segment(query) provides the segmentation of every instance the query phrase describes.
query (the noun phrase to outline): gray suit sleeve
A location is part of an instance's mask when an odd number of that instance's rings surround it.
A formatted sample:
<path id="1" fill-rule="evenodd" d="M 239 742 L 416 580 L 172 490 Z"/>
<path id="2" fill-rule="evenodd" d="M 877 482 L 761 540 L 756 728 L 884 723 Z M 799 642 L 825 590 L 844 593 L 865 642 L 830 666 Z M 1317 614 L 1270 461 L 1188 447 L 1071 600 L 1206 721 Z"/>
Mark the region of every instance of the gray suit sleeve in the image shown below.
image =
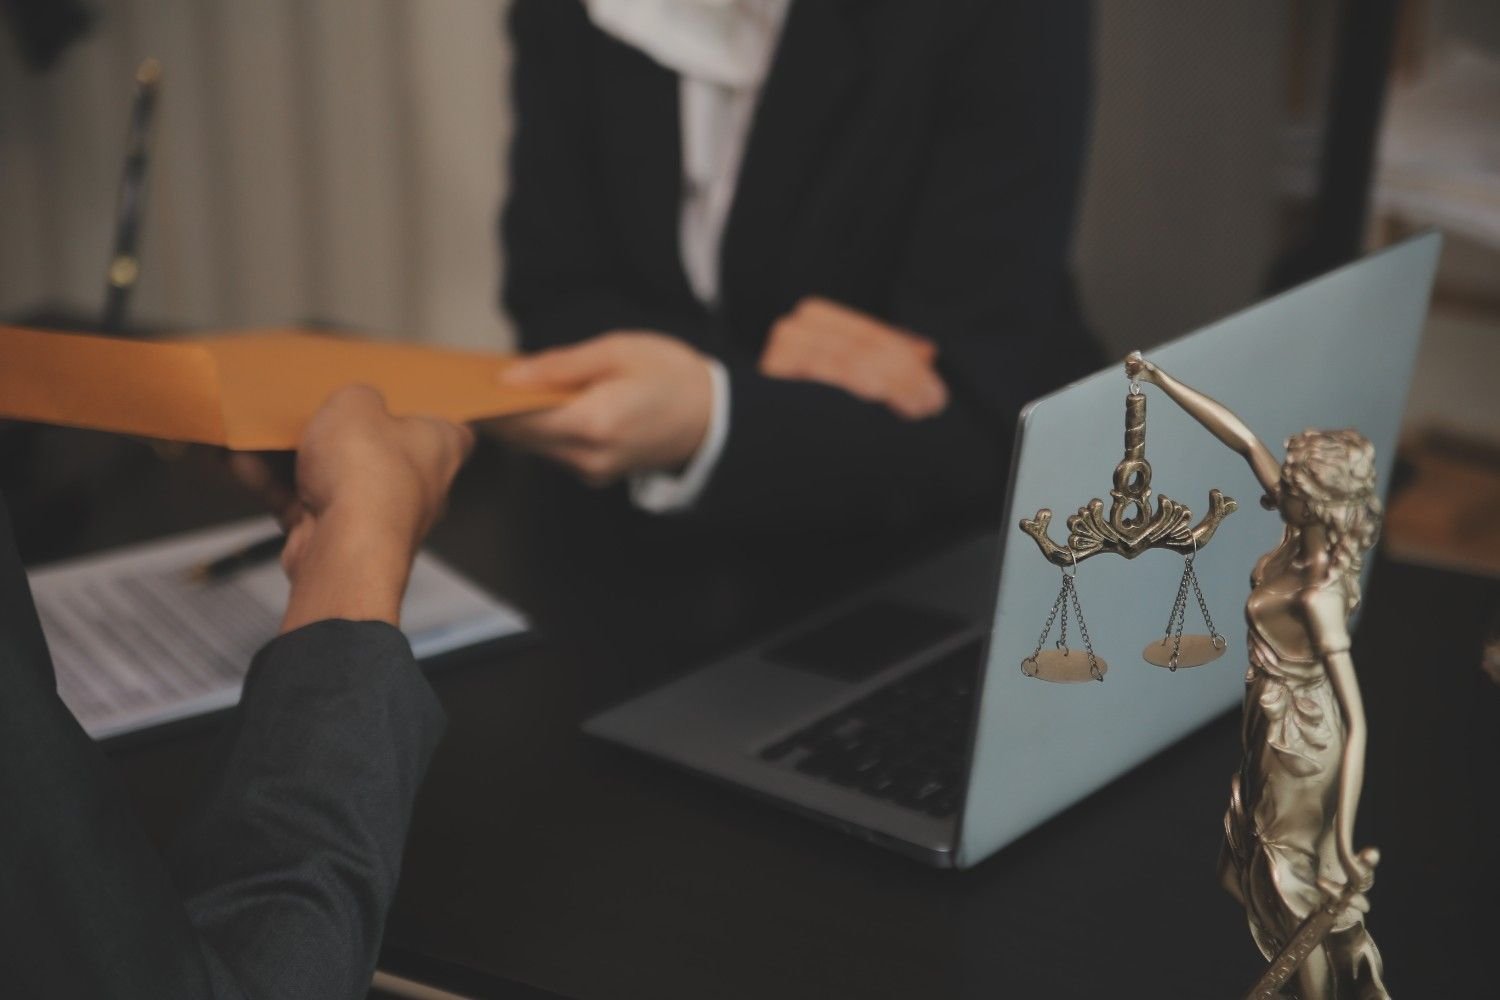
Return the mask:
<path id="1" fill-rule="evenodd" d="M 363 998 L 367 992 L 415 792 L 443 726 L 443 716 L 400 631 L 380 623 L 321 622 L 281 637 L 263 649 L 249 671 L 243 700 L 220 742 L 211 782 L 180 839 L 170 868 L 148 840 L 106 761 L 58 697 L 52 664 L 0 499 L 0 995 L 58 1000 L 202 1000 L 206 998 Z"/>
<path id="2" fill-rule="evenodd" d="M 227 733 L 207 792 L 183 830 L 170 859 L 191 922 L 199 934 L 216 993 L 261 997 L 356 998 L 366 996 L 379 947 L 386 913 L 395 889 L 413 800 L 444 724 L 442 712 L 399 630 L 380 623 L 325 620 L 280 637 L 262 650 L 249 671 L 241 704 Z"/>

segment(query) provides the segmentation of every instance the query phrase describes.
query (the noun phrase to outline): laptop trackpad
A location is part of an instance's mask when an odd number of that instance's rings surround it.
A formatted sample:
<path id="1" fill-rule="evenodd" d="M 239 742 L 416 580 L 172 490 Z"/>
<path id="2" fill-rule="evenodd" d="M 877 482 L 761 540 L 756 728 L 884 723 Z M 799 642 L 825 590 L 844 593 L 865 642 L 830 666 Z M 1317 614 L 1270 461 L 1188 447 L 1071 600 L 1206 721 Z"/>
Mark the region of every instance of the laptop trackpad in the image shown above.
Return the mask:
<path id="1" fill-rule="evenodd" d="M 877 600 L 863 604 L 763 651 L 761 655 L 766 661 L 782 666 L 813 672 L 844 681 L 857 682 L 936 644 L 967 626 L 963 619 L 926 608 L 887 600 Z"/>

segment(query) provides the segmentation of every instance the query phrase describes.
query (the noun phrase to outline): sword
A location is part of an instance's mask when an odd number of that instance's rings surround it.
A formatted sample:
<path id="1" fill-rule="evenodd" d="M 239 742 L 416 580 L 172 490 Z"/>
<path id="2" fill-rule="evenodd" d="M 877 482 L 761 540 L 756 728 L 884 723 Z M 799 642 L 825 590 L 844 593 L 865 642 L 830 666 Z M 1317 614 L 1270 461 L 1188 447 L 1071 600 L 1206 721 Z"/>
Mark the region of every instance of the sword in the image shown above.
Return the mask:
<path id="1" fill-rule="evenodd" d="M 1348 882 L 1336 893 L 1324 889 L 1324 902 L 1307 917 L 1290 940 L 1277 954 L 1267 970 L 1245 996 L 1245 1000 L 1277 1000 L 1281 989 L 1291 978 L 1309 954 L 1321 944 L 1339 916 L 1359 893 L 1359 887 L 1353 882 Z M 1373 848 L 1366 848 L 1357 856 L 1371 872 L 1379 861 L 1379 852 Z"/>

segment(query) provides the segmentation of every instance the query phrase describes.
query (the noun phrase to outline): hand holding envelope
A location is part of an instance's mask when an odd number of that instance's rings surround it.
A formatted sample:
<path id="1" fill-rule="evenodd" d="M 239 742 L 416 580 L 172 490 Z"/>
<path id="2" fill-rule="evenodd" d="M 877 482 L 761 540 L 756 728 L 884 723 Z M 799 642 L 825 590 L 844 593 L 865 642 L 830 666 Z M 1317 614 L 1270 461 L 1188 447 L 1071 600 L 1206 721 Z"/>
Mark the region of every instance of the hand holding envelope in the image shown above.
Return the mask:
<path id="1" fill-rule="evenodd" d="M 566 404 L 543 412 L 518 414 L 493 422 L 494 429 L 508 443 L 545 456 L 566 466 L 591 485 L 603 486 L 632 473 L 681 469 L 698 453 L 708 433 L 717 398 L 723 401 L 728 389 L 715 389 L 712 365 L 704 355 L 675 337 L 649 331 L 611 331 L 575 344 L 544 350 L 504 369 L 500 382 L 509 389 L 569 389 L 575 397 Z"/>
<path id="2" fill-rule="evenodd" d="M 514 360 L 504 355 L 313 334 L 290 329 L 270 329 L 183 340 L 142 341 L 58 333 L 0 326 L 0 417 L 222 446 L 235 450 L 282 450 L 295 448 L 306 423 L 334 389 L 361 382 L 381 390 L 393 415 L 427 415 L 462 422 L 545 409 L 567 402 L 573 393 L 549 388 L 502 385 L 497 375 Z"/>

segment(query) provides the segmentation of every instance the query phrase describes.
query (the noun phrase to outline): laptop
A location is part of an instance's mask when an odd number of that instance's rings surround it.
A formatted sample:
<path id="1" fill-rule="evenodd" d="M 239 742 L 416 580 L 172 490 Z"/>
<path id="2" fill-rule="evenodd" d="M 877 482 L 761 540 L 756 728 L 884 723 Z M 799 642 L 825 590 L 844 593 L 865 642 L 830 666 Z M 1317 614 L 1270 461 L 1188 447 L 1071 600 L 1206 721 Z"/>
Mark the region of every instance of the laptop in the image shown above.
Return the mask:
<path id="1" fill-rule="evenodd" d="M 1107 665 L 1102 683 L 1049 683 L 1024 669 L 1057 597 L 1062 573 L 1017 526 L 1042 508 L 1053 510 L 1052 538 L 1063 544 L 1066 517 L 1096 496 L 1108 503 L 1114 468 L 1121 461 L 1127 380 L 1118 364 L 1027 405 L 1020 416 L 1004 519 L 998 532 L 976 537 L 725 657 L 587 720 L 585 733 L 742 788 L 934 866 L 967 868 L 1241 701 L 1246 659 L 1242 616 L 1253 562 L 1282 536 L 1279 516 L 1258 506 L 1260 491 L 1247 465 L 1153 387 L 1145 386 L 1151 489 L 1187 505 L 1200 521 L 1214 487 L 1239 501 L 1194 561 L 1203 599 L 1229 647 L 1214 663 L 1172 671 L 1144 662 L 1142 650 L 1162 638 L 1183 572 L 1183 556 L 1162 549 L 1130 559 L 1104 553 L 1077 565 L 1076 592 L 1094 651 Z M 1273 449 L 1305 427 L 1357 427 L 1375 444 L 1382 490 L 1388 487 L 1400 422 L 1436 266 L 1441 237 L 1422 234 L 1145 353 L 1151 361 L 1233 409 Z M 1190 599 L 1186 631 L 1204 631 Z M 1070 623 L 1070 648 L 1082 648 L 1076 620 Z"/>

